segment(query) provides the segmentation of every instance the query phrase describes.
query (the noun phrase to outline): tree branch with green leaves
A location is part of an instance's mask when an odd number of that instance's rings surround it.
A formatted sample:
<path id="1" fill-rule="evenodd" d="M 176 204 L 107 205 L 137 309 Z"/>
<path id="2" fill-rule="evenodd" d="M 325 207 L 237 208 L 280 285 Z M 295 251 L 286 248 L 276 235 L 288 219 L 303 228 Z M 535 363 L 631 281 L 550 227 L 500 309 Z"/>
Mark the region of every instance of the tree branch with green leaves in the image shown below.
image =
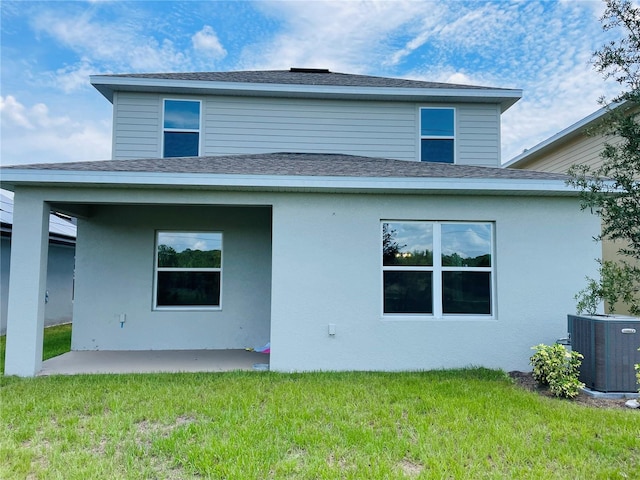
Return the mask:
<path id="1" fill-rule="evenodd" d="M 604 31 L 616 31 L 620 33 L 619 38 L 610 42 L 594 53 L 594 67 L 605 79 L 612 78 L 621 85 L 622 91 L 613 100 L 599 99 L 606 111 L 597 129 L 591 133 L 604 135 L 606 141 L 601 155 L 602 163 L 596 167 L 580 164 L 575 165 L 568 171 L 572 178 L 568 183 L 581 190 L 582 207 L 591 209 L 602 218 L 602 230 L 598 240 L 606 239 L 619 242 L 620 268 L 615 275 L 599 281 L 598 288 L 621 289 L 621 285 L 611 284 L 611 278 L 625 279 L 628 299 L 631 287 L 630 307 L 637 315 L 640 311 L 637 307 L 638 293 L 640 289 L 640 270 L 637 265 L 640 260 L 640 7 L 636 7 L 630 0 L 606 0 L 606 10 L 601 20 Z M 611 272 L 613 267 L 607 265 L 605 271 Z"/>

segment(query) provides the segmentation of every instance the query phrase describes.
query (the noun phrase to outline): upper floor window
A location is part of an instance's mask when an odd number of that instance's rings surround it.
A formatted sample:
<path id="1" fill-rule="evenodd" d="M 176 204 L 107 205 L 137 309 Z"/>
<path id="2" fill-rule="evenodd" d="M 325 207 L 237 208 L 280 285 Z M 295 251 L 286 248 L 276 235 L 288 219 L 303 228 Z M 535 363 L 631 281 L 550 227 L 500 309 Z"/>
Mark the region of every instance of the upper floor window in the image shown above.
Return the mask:
<path id="1" fill-rule="evenodd" d="M 455 157 L 455 112 L 453 108 L 426 108 L 420 108 L 420 160 L 423 161 L 445 163 L 454 163 Z"/>
<path id="2" fill-rule="evenodd" d="M 195 156 L 199 156 L 200 134 L 200 118 L 201 102 L 192 100 L 173 100 L 165 99 L 163 111 L 163 157 L 172 157 Z"/>

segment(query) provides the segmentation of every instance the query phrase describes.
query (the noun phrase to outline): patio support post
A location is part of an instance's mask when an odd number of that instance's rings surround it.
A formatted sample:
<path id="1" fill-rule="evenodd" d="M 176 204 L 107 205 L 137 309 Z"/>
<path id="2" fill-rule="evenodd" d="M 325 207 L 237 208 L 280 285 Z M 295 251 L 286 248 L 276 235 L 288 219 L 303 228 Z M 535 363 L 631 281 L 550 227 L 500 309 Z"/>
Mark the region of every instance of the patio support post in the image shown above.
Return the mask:
<path id="1" fill-rule="evenodd" d="M 23 377 L 33 377 L 40 371 L 42 364 L 43 336 L 44 325 L 49 225 L 49 207 L 39 196 L 31 192 L 17 189 L 14 198 L 14 204 L 8 303 L 5 366 L 5 375 L 15 375 Z"/>

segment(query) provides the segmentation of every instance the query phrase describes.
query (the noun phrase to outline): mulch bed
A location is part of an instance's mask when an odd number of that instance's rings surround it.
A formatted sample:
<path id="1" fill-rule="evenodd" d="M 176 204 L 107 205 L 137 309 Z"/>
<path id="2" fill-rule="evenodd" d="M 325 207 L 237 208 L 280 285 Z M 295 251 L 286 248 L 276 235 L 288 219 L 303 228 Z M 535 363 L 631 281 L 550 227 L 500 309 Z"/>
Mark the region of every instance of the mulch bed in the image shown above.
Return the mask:
<path id="1" fill-rule="evenodd" d="M 594 397 L 581 391 L 575 399 L 557 399 L 560 401 L 566 401 L 575 402 L 579 404 L 594 408 L 621 408 L 630 409 L 624 405 L 628 399 L 607 399 Z M 515 382 L 520 387 L 530 391 L 537 392 L 538 394 L 552 398 L 556 398 L 549 391 L 548 387 L 541 386 L 535 381 L 531 372 L 512 371 L 508 374 Z M 640 412 L 640 408 L 635 410 Z"/>

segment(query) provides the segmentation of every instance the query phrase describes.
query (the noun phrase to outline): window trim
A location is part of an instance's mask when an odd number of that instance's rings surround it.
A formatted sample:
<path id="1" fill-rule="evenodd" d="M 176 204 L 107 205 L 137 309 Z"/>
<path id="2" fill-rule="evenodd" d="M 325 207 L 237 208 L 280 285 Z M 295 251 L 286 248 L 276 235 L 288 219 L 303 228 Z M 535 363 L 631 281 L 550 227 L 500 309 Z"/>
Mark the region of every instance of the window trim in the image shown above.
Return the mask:
<path id="1" fill-rule="evenodd" d="M 383 224 L 388 223 L 427 223 L 433 225 L 433 266 L 412 266 L 384 265 L 383 242 L 379 241 L 380 288 L 381 295 L 380 300 L 380 308 L 382 320 L 396 321 L 401 320 L 417 320 L 421 321 L 432 320 L 442 321 L 461 320 L 497 320 L 496 261 L 496 222 L 492 220 L 431 220 L 399 219 L 380 219 L 379 240 L 383 237 Z M 442 266 L 442 231 L 441 227 L 446 224 L 464 224 L 479 225 L 488 224 L 491 228 L 491 267 L 470 267 Z M 433 303 L 432 307 L 433 313 L 386 313 L 384 309 L 385 292 L 384 287 L 384 271 L 409 271 L 428 271 L 432 272 Z M 442 272 L 456 272 L 460 271 L 467 272 L 488 272 L 490 276 L 490 314 L 443 313 L 443 289 Z"/>
<path id="2" fill-rule="evenodd" d="M 201 156 L 202 148 L 202 136 L 203 114 L 203 102 L 201 99 L 191 98 L 183 98 L 163 97 L 161 100 L 161 107 L 162 111 L 160 127 L 161 127 L 161 135 L 160 142 L 161 158 L 179 158 L 177 157 L 165 157 L 165 133 L 169 132 L 178 133 L 198 133 L 198 151 L 196 157 Z M 198 129 L 174 128 L 165 128 L 166 102 L 168 101 L 196 102 L 199 104 Z"/>
<path id="3" fill-rule="evenodd" d="M 153 298 L 152 311 L 221 311 L 223 303 L 223 280 L 224 258 L 224 235 L 222 231 L 214 230 L 188 230 L 180 229 L 178 230 L 164 229 L 154 231 L 154 267 L 153 290 Z M 219 234 L 221 243 L 220 251 L 221 249 L 220 267 L 198 268 L 162 267 L 158 267 L 158 241 L 160 233 L 179 233 L 196 234 L 200 233 L 213 234 Z M 210 306 L 204 305 L 193 305 L 171 306 L 158 305 L 157 297 L 159 284 L 158 283 L 158 273 L 163 271 L 206 272 L 220 272 L 220 283 L 219 304 Z"/>
<path id="4" fill-rule="evenodd" d="M 420 106 L 418 109 L 418 161 L 422 161 L 422 140 L 453 140 L 453 160 L 451 163 L 445 162 L 432 162 L 434 163 L 457 164 L 457 109 L 454 107 L 432 106 Z M 453 113 L 453 135 L 422 135 L 422 110 L 451 110 Z M 424 160 L 425 162 L 429 162 L 429 160 Z"/>

